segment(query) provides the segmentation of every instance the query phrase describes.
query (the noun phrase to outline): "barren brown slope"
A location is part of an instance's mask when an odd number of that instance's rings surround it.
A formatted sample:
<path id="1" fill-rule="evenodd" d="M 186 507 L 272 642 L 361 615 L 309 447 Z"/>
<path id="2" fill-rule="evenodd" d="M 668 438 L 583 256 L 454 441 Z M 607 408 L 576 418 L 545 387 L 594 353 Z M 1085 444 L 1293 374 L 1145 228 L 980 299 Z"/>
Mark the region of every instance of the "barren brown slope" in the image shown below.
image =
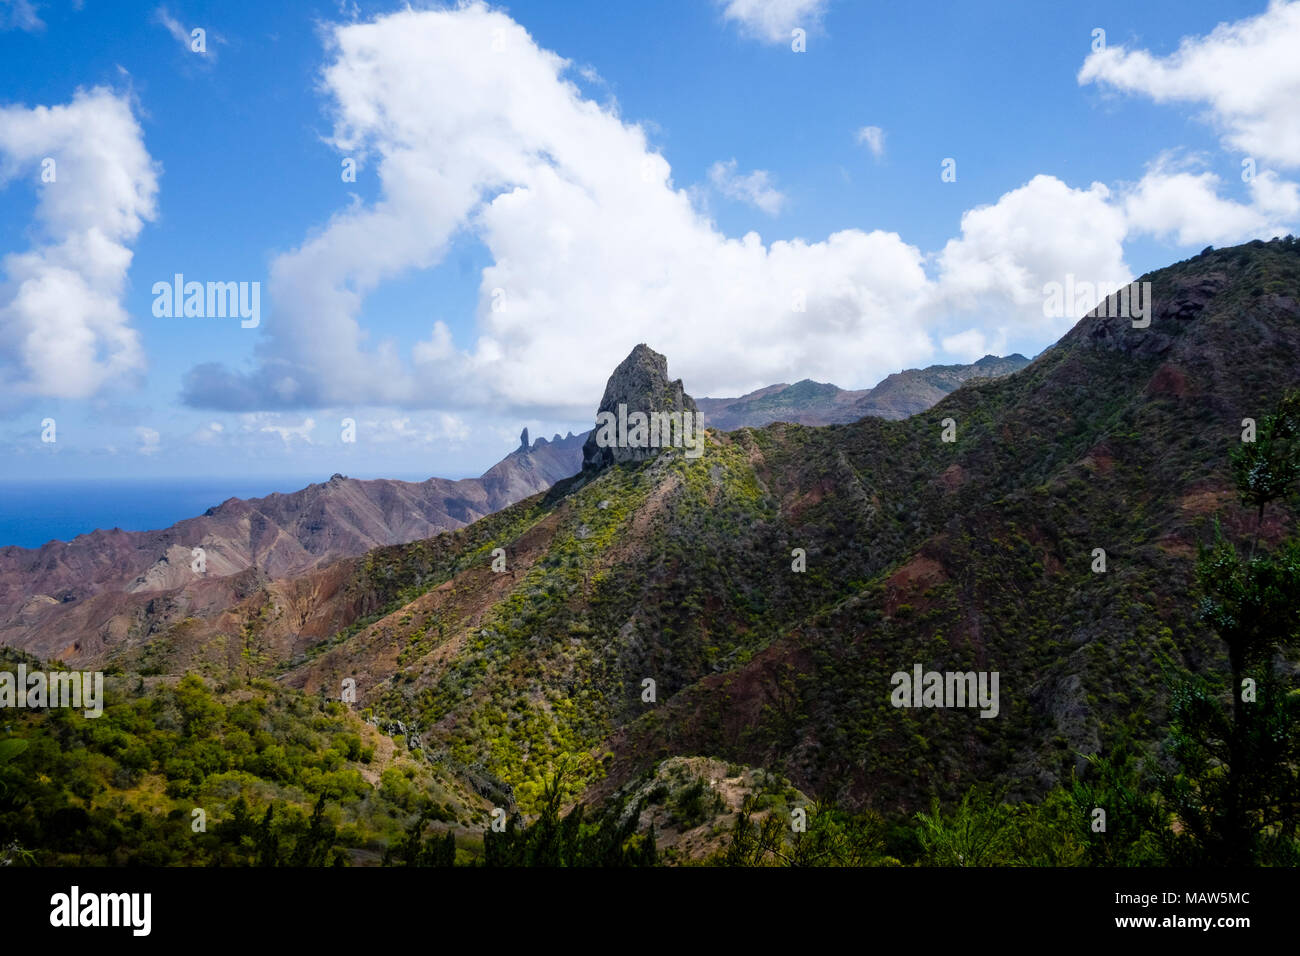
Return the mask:
<path id="1" fill-rule="evenodd" d="M 434 478 L 418 483 L 389 480 L 353 480 L 340 475 L 292 493 L 247 500 L 232 498 L 201 515 L 157 531 L 99 530 L 67 542 L 53 541 L 38 549 L 0 547 L 0 642 L 37 652 L 37 647 L 88 645 L 119 639 L 123 620 L 133 620 L 138 602 L 125 600 L 131 594 L 189 593 L 197 578 L 220 578 L 253 569 L 272 579 L 292 576 L 378 547 L 415 540 L 466 524 L 547 487 L 580 469 L 582 435 L 551 441 L 539 439 L 528 449 L 518 449 L 479 478 L 454 481 Z M 193 569 L 193 548 L 203 548 L 205 567 L 200 576 Z M 104 595 L 113 595 L 82 611 L 76 605 Z"/>

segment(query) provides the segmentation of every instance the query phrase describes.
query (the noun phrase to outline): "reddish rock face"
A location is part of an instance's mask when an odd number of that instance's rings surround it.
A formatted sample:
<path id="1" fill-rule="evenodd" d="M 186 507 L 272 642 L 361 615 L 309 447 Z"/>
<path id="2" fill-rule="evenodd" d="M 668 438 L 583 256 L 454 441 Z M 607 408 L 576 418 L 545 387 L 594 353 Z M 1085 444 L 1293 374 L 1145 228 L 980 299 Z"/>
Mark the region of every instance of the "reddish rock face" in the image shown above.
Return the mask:
<path id="1" fill-rule="evenodd" d="M 1165 395 L 1182 398 L 1191 393 L 1192 389 L 1183 370 L 1170 363 L 1166 363 L 1158 369 L 1148 385 L 1147 394 L 1151 396 Z"/>
<path id="2" fill-rule="evenodd" d="M 964 483 L 965 479 L 965 470 L 958 464 L 955 463 L 951 465 L 940 474 L 937 480 L 941 487 L 950 492 L 954 491 Z"/>

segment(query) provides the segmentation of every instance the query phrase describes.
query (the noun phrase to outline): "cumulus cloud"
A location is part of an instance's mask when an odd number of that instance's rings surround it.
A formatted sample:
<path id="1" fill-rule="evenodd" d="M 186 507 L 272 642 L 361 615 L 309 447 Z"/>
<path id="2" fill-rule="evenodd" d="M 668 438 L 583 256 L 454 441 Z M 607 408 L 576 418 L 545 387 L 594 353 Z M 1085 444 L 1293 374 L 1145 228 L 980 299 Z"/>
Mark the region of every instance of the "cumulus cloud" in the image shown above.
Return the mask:
<path id="1" fill-rule="evenodd" d="M 1206 117 L 1220 132 L 1226 146 L 1283 167 L 1300 167 L 1300 113 L 1295 109 L 1300 97 L 1300 3 L 1274 0 L 1264 13 L 1232 23 L 1221 24 L 1206 36 L 1184 38 L 1176 52 L 1160 58 L 1145 50 L 1130 50 L 1118 45 L 1091 53 L 1084 62 L 1077 76 L 1079 84 L 1098 83 L 1121 92 L 1145 95 L 1159 103 L 1176 102 L 1204 104 Z"/>
<path id="2" fill-rule="evenodd" d="M 1231 244 L 1255 237 L 1268 237 L 1284 233 L 1284 229 L 1274 224 L 1261 206 L 1240 203 L 1220 197 L 1221 178 L 1208 171 L 1196 172 L 1169 169 L 1157 162 L 1124 198 L 1124 209 L 1132 234 L 1149 234 L 1161 239 L 1171 239 L 1182 245 Z M 1289 190 L 1271 175 L 1257 190 L 1266 205 L 1279 212 L 1289 208 L 1294 216 L 1296 198 L 1294 184 Z"/>
<path id="3" fill-rule="evenodd" d="M 402 11 L 366 24 L 335 26 L 323 82 L 333 101 L 335 142 L 346 154 L 372 156 L 381 188 L 377 201 L 342 210 L 320 231 L 270 265 L 270 295 L 276 310 L 256 369 L 248 374 L 210 363 L 194 368 L 186 377 L 186 398 L 193 405 L 237 410 L 359 404 L 411 407 L 485 407 L 585 415 L 611 369 L 640 340 L 673 356 L 674 374 L 686 374 L 697 389 L 754 387 L 796 371 L 841 381 L 860 380 L 927 355 L 932 345 L 923 329 L 899 320 L 926 283 L 920 252 L 893 233 L 848 231 L 819 242 L 727 238 L 694 208 L 686 191 L 673 187 L 667 162 L 649 146 L 643 130 L 587 99 L 564 77 L 567 61 L 537 47 L 521 26 L 480 4 L 452 10 Z M 370 342 L 361 321 L 365 296 L 387 278 L 440 263 L 454 234 L 469 231 L 489 249 L 494 263 L 481 273 L 477 339 L 457 344 L 446 327 L 435 324 L 407 354 L 393 342 Z"/>
<path id="4" fill-rule="evenodd" d="M 961 219 L 961 235 L 949 241 L 937 257 L 940 272 L 934 306 L 951 327 L 977 319 L 983 329 L 978 339 L 968 328 L 944 341 L 945 349 L 966 357 L 978 349 L 982 355 L 1014 337 L 1055 338 L 1067 331 L 1079 317 L 1068 314 L 1052 318 L 1043 315 L 1044 285 L 1066 282 L 1067 276 L 1116 289 L 1133 278 L 1122 254 L 1127 225 L 1124 212 L 1110 201 L 1110 190 L 1098 182 L 1085 189 L 1076 189 L 1051 176 L 1041 175 L 1002 196 L 996 203 L 966 211 Z"/>
<path id="5" fill-rule="evenodd" d="M 876 159 L 880 159 L 884 153 L 884 131 L 879 126 L 865 126 L 860 129 L 856 136 L 857 142 L 866 146 Z"/>
<path id="6" fill-rule="evenodd" d="M 747 174 L 740 174 L 737 170 L 738 163 L 734 158 L 725 162 L 716 162 L 709 170 L 709 180 L 718 191 L 728 198 L 749 204 L 770 215 L 778 215 L 786 201 L 786 196 L 773 186 L 770 174 L 764 170 L 756 170 Z"/>
<path id="7" fill-rule="evenodd" d="M 114 380 L 138 372 L 145 364 L 139 341 L 121 301 L 132 253 L 130 246 L 146 222 L 154 219 L 158 172 L 143 143 L 143 135 L 127 98 L 102 88 L 77 92 L 70 104 L 29 109 L 19 106 L 0 108 L 0 186 L 23 182 L 35 184 L 38 196 L 32 230 L 37 242 L 27 251 L 5 255 L 0 264 L 0 395 L 80 398 L 89 396 Z"/>
<path id="8" fill-rule="evenodd" d="M 829 0 L 720 0 L 723 6 L 722 16 L 726 20 L 738 24 L 743 32 L 757 39 L 771 43 L 790 42 L 792 30 L 797 27 L 808 31 L 820 25 Z"/>
<path id="9" fill-rule="evenodd" d="M 1263 216 L 1275 221 L 1294 223 L 1300 219 L 1300 187 L 1294 182 L 1284 181 L 1274 172 L 1270 170 L 1259 171 L 1250 184 L 1253 203 Z"/>
<path id="10" fill-rule="evenodd" d="M 999 335 L 995 341 L 988 338 L 981 330 L 973 328 L 953 335 L 944 337 L 941 343 L 944 351 L 955 357 L 967 362 L 973 362 L 989 354 L 1000 354 L 1005 348 L 1005 335 Z"/>
<path id="11" fill-rule="evenodd" d="M 664 353 L 695 394 L 734 394 L 795 376 L 859 386 L 935 358 L 935 336 L 955 337 L 976 323 L 965 312 L 999 315 L 1002 325 L 986 330 L 992 343 L 1011 333 L 1059 334 L 1063 327 L 1042 328 L 1042 283 L 1069 273 L 1130 276 L 1122 260 L 1124 217 L 1099 184 L 1080 191 L 1046 175 L 963 217 L 961 233 L 933 261 L 894 232 L 845 230 L 818 241 L 727 237 L 673 184 L 668 163 L 650 147 L 643 129 L 588 99 L 566 78 L 569 62 L 538 47 L 520 25 L 478 3 L 451 10 L 401 11 L 368 23 L 333 27 L 323 85 L 333 104 L 335 145 L 347 155 L 372 157 L 380 186 L 378 199 L 342 209 L 319 231 L 271 263 L 270 292 L 276 312 L 251 373 L 209 363 L 191 369 L 184 384 L 187 403 L 230 410 L 378 406 L 405 408 L 495 409 L 498 414 L 586 418 L 611 369 L 641 340 Z M 370 339 L 363 324 L 365 296 L 387 278 L 437 265 L 461 232 L 483 243 L 493 261 L 481 274 L 475 339 L 458 344 L 445 324 L 435 323 L 409 347 Z M 734 165 L 722 164 L 723 182 L 735 178 Z M 970 335 L 953 343 L 969 349 Z"/>

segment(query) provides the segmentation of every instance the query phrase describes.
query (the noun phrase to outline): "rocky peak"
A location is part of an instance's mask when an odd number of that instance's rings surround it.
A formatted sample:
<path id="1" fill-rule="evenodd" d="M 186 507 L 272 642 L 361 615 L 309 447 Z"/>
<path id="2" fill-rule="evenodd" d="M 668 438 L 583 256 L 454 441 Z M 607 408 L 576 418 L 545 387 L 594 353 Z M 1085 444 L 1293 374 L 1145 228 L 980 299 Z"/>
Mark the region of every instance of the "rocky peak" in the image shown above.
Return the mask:
<path id="1" fill-rule="evenodd" d="M 583 447 L 584 469 L 601 468 L 614 463 L 645 460 L 659 453 L 661 447 L 631 447 L 632 443 L 602 446 L 599 438 L 602 415 L 611 415 L 617 420 L 622 405 L 625 417 L 637 412 L 646 415 L 652 412 L 690 412 L 699 423 L 699 411 L 693 398 L 685 393 L 681 379 L 669 381 L 666 357 L 643 344 L 638 344 L 623 362 L 618 365 L 609 379 L 597 412 L 597 428 L 590 433 Z"/>
<path id="2" fill-rule="evenodd" d="M 1216 296 L 1225 291 L 1230 283 L 1226 272 L 1214 271 L 1173 276 L 1164 281 L 1134 283 L 1129 287 L 1130 313 L 1136 313 L 1136 304 L 1144 297 L 1143 309 L 1145 324 L 1135 324 L 1136 315 L 1118 314 L 1114 302 L 1105 300 L 1087 314 L 1066 338 L 1080 335 L 1088 345 L 1151 358 L 1165 354 L 1183 331 L 1182 326 L 1198 317 Z M 1139 294 L 1139 284 L 1143 287 L 1144 296 Z"/>

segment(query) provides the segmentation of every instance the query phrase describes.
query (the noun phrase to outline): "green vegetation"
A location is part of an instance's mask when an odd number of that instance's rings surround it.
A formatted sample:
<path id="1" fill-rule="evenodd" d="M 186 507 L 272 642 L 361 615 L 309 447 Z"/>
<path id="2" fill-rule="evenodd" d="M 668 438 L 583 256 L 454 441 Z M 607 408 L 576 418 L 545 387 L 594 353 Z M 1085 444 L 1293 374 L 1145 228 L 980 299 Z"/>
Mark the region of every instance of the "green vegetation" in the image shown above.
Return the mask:
<path id="1" fill-rule="evenodd" d="M 1108 319 L 1087 320 L 1016 376 L 971 382 L 912 419 L 814 428 L 783 424 L 710 435 L 701 459 L 670 450 L 647 462 L 585 473 L 457 532 L 374 552 L 337 568 L 340 595 L 307 607 L 336 632 L 307 650 L 287 651 L 275 588 L 252 584 L 231 632 L 194 651 L 201 620 L 184 617 L 154 640 L 130 633 L 103 719 L 18 711 L 0 743 L 0 855 L 20 862 L 187 863 L 380 862 L 402 865 L 639 865 L 653 860 L 741 865 L 1150 865 L 1296 862 L 1300 799 L 1296 639 L 1300 623 L 1300 549 L 1294 493 L 1300 474 L 1300 397 L 1284 397 L 1251 444 L 1238 443 L 1240 419 L 1259 416 L 1296 377 L 1300 247 L 1291 239 L 1209 252 L 1149 276 L 1163 315 L 1145 332 Z M 1000 714 L 890 706 L 890 674 L 918 663 L 935 670 L 1000 673 Z M 688 754 L 745 768 L 746 799 L 695 778 L 658 780 L 632 800 L 625 786 Z M 343 707 L 258 679 L 270 673 L 295 686 L 336 687 L 339 676 L 357 675 L 372 726 Z M 223 655 L 208 682 L 169 665 Z M 693 843 L 654 847 L 641 815 Z M 508 811 L 505 833 L 484 832 L 493 805 Z M 591 814 L 579 803 L 607 790 L 620 795 Z M 509 555 L 508 574 L 487 572 L 496 547 Z M 208 810 L 207 832 L 191 830 L 192 809 Z M 957 422 L 955 443 L 939 438 L 947 418 Z M 792 550 L 804 552 L 806 570 L 791 569 Z"/>
<path id="2" fill-rule="evenodd" d="M 488 831 L 484 836 L 484 866 L 598 866 L 607 867 L 652 866 L 656 864 L 656 842 L 653 826 L 647 833 L 637 834 L 638 806 L 627 808 L 623 802 L 612 803 L 597 819 L 587 820 L 583 804 L 576 805 L 567 815 L 561 815 L 561 802 L 567 789 L 563 782 L 568 766 L 562 764 L 545 787 L 541 812 L 532 825 L 524 824 L 516 815 L 508 818 L 503 832 Z"/>
<path id="3" fill-rule="evenodd" d="M 70 709 L 11 712 L 16 738 L 0 742 L 0 847 L 20 847 L 38 865 L 321 864 L 346 860 L 350 852 L 381 848 L 396 837 L 425 794 L 440 791 L 429 772 L 404 758 L 387 763 L 378 787 L 365 778 L 377 769 L 372 732 L 339 703 L 326 703 L 261 682 L 214 690 L 194 675 L 146 687 L 141 679 L 108 675 L 104 715 L 91 720 Z M 7 670 L 20 658 L 6 651 L 3 663 Z M 202 829 L 194 812 L 202 810 Z"/>
<path id="4" fill-rule="evenodd" d="M 1189 862 L 1240 865 L 1262 862 L 1296 865 L 1300 860 L 1296 828 L 1300 818 L 1300 695 L 1276 661 L 1283 651 L 1296 647 L 1300 626 L 1300 537 L 1284 541 L 1273 553 L 1258 549 L 1267 506 L 1300 493 L 1300 391 L 1286 395 L 1275 412 L 1262 420 L 1255 443 L 1246 443 L 1233 457 L 1233 468 L 1240 499 L 1257 511 L 1255 531 L 1248 554 L 1242 556 L 1216 523 L 1214 544 L 1202 548 L 1196 571 L 1202 618 L 1227 646 L 1230 676 L 1225 695 L 1220 675 L 1196 676 L 1181 684 L 1172 709 L 1174 753 L 1181 771 L 1166 782 L 1164 788 L 1183 826 L 1178 852 Z M 1224 695 L 1231 700 L 1231 709 L 1223 708 Z"/>

